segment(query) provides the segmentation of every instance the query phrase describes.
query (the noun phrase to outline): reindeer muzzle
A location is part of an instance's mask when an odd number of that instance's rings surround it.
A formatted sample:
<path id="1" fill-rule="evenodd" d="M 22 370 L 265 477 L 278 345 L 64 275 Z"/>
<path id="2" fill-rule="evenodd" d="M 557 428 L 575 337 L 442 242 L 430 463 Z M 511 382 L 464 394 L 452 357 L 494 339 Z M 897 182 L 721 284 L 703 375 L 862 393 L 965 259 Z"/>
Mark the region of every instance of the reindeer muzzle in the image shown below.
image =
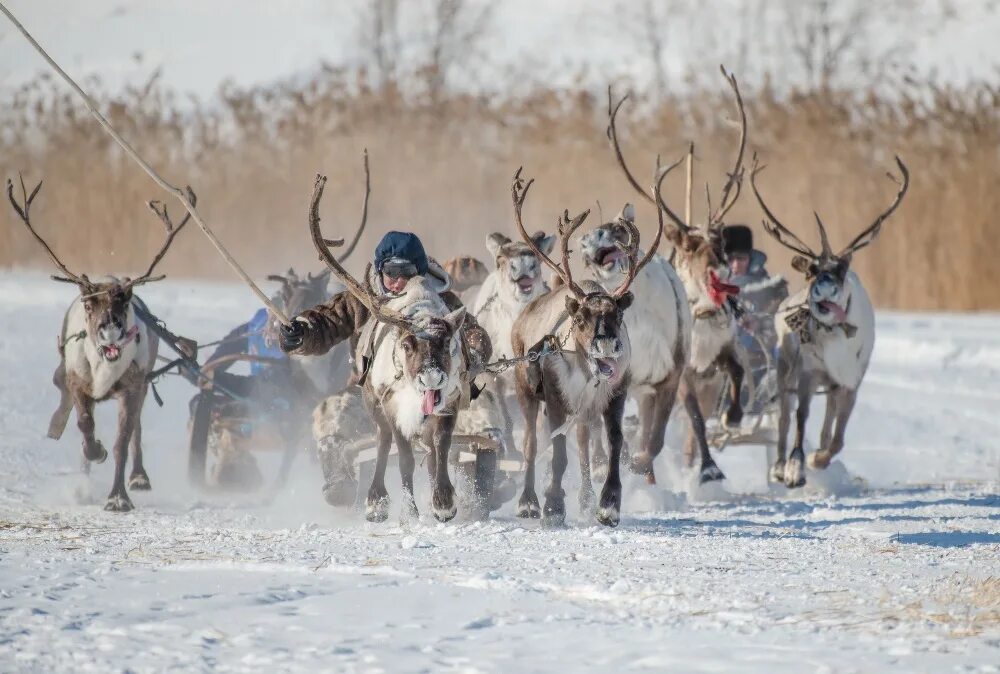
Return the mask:
<path id="1" fill-rule="evenodd" d="M 133 340 L 137 340 L 138 334 L 138 325 L 133 325 L 125 334 L 121 341 L 98 346 L 98 350 L 103 359 L 109 362 L 115 362 L 119 359 L 125 346 Z"/>

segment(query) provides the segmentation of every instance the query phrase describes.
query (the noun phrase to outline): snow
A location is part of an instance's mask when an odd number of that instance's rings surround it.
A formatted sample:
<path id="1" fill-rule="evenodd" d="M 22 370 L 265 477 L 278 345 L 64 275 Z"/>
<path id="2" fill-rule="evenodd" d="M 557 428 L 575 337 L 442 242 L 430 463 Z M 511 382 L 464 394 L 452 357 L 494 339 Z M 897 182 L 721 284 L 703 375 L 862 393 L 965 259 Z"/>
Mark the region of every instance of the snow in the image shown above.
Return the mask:
<path id="1" fill-rule="evenodd" d="M 680 450 L 674 432 L 658 468 L 660 487 L 627 483 L 621 527 L 607 530 L 572 512 L 567 528 L 551 530 L 513 517 L 510 504 L 489 522 L 438 524 L 430 517 L 426 479 L 418 473 L 419 521 L 400 523 L 398 478 L 389 484 L 393 516 L 385 525 L 367 525 L 359 512 L 333 510 L 321 500 L 319 466 L 300 456 L 290 486 L 243 497 L 196 491 L 186 484 L 186 403 L 192 388 L 174 377 L 159 386 L 166 407 L 145 409 L 146 462 L 154 491 L 131 493 L 138 510 L 122 516 L 101 510 L 111 483 L 112 461 L 79 474 L 79 435 L 72 423 L 59 443 L 42 438 L 58 396 L 49 380 L 56 363 L 55 334 L 73 291 L 36 273 L 0 273 L 0 398 L 0 671 L 18 671 L 371 671 L 538 671 L 863 672 L 1000 672 L 1000 453 L 995 406 L 1000 395 L 1000 317 L 879 313 L 875 354 L 848 432 L 843 458 L 797 493 L 766 485 L 764 449 L 734 446 L 717 457 L 729 480 L 702 491 L 671 459 Z M 203 340 L 215 338 L 256 310 L 251 293 L 241 286 L 169 281 L 144 288 L 141 295 L 175 332 Z M 99 406 L 97 431 L 107 441 L 114 429 L 114 408 Z M 824 405 L 821 399 L 813 409 L 809 437 L 815 442 Z"/>

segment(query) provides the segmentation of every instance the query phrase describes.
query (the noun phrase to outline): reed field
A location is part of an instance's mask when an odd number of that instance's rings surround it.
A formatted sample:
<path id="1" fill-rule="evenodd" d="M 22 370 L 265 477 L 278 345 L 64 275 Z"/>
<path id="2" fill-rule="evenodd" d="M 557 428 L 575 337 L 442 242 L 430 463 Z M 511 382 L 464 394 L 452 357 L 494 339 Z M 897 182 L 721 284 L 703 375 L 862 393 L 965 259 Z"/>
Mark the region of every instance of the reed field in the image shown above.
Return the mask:
<path id="1" fill-rule="evenodd" d="M 169 180 L 195 188 L 201 212 L 237 258 L 259 277 L 293 266 L 319 268 L 308 238 L 306 212 L 315 173 L 330 176 L 322 211 L 327 235 L 348 236 L 357 225 L 363 191 L 362 148 L 370 152 L 373 190 L 368 228 L 352 264 L 356 269 L 387 229 L 414 229 L 438 259 L 468 253 L 486 259 L 484 239 L 493 230 L 514 235 L 509 181 L 519 165 L 536 180 L 525 211 L 533 227 L 552 230 L 560 211 L 593 209 L 590 222 L 612 217 L 626 200 L 637 201 L 615 162 L 606 137 L 607 92 L 588 86 L 534 86 L 514 95 L 473 95 L 421 84 L 431 77 L 419 72 L 406 82 L 373 84 L 366 70 L 323 67 L 310 75 L 254 88 L 221 87 L 214 100 L 193 103 L 162 84 L 155 70 L 146 82 L 109 94 L 95 78 L 85 83 L 108 118 Z M 904 78 L 858 91 L 825 87 L 779 94 L 766 85 L 742 87 L 749 120 L 748 168 L 754 151 L 768 168 L 758 176 L 761 190 L 782 222 L 818 244 L 812 211 L 821 213 L 835 247 L 845 244 L 891 202 L 897 188 L 886 176 L 899 153 L 913 174 L 909 193 L 875 245 L 860 253 L 854 263 L 879 307 L 915 310 L 994 310 L 1000 308 L 1000 237 L 995 222 L 1000 201 L 995 179 L 1000 173 L 1000 86 L 980 81 L 953 87 Z M 33 221 L 72 268 L 93 274 L 137 272 L 159 244 L 163 228 L 143 202 L 166 197 L 111 141 L 72 95 L 51 78 L 43 77 L 6 94 L 0 104 L 0 166 L 4 176 L 46 181 L 32 214 Z M 618 119 L 623 144 L 634 172 L 651 177 L 655 152 L 672 162 L 696 142 L 694 221 L 704 216 L 706 181 L 717 195 L 735 154 L 738 135 L 735 105 L 724 79 L 716 73 L 682 95 L 650 97 L 637 88 Z M 232 278 L 230 272 L 194 225 L 175 244 L 162 268 L 173 276 Z M 45 267 L 45 257 L 9 208 L 0 209 L 0 266 Z M 788 274 L 789 253 L 768 241 L 759 225 L 762 214 L 747 183 L 728 221 L 754 224 L 760 246 L 772 256 L 771 270 Z M 678 170 L 668 178 L 667 198 L 680 212 L 684 203 L 684 174 Z M 641 230 L 652 232 L 655 211 L 639 202 Z M 617 81 L 616 95 L 631 89 L 627 82 Z"/>

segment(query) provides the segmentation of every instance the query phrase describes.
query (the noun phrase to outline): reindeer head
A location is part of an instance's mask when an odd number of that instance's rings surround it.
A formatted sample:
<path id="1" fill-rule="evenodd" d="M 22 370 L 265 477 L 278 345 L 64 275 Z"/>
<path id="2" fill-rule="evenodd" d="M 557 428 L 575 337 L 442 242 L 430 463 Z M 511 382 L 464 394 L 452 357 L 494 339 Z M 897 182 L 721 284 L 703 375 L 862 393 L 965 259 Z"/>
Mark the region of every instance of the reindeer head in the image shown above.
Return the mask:
<path id="1" fill-rule="evenodd" d="M 272 274 L 267 276 L 267 279 L 281 284 L 280 290 L 273 299 L 280 309 L 288 316 L 293 316 L 324 302 L 329 298 L 328 287 L 331 271 L 327 270 L 314 275 L 310 271 L 306 277 L 300 277 L 293 268 L 289 268 L 285 275 Z M 277 329 L 280 324 L 280 319 L 270 314 L 265 337 L 269 341 L 277 343 Z"/>
<path id="2" fill-rule="evenodd" d="M 901 181 L 889 174 L 890 179 L 899 184 L 899 189 L 893 203 L 875 219 L 874 223 L 863 231 L 838 253 L 833 252 L 825 227 L 818 214 L 814 213 L 821 240 L 821 251 L 817 253 L 777 220 L 764 201 L 758 190 L 755 180 L 757 175 L 765 167 L 758 167 L 756 155 L 750 179 L 753 191 L 766 217 L 763 223 L 765 230 L 782 245 L 797 253 L 792 262 L 792 267 L 805 275 L 809 284 L 808 299 L 810 312 L 816 320 L 825 325 L 837 325 L 845 322 L 851 301 L 851 285 L 847 281 L 853 253 L 870 244 L 876 239 L 884 222 L 899 205 L 908 188 L 909 172 L 899 157 L 895 158 L 902 177 Z"/>
<path id="3" fill-rule="evenodd" d="M 662 195 L 649 193 L 641 187 L 627 166 L 619 143 L 616 126 L 617 115 L 627 96 L 613 104 L 610 89 L 608 97 L 609 124 L 607 132 L 618 162 L 630 184 L 663 215 L 667 216 L 673 225 L 666 235 L 675 250 L 673 261 L 683 282 L 696 317 L 715 314 L 724 304 L 728 296 L 737 293 L 738 289 L 719 280 L 724 268 L 721 231 L 726 215 L 740 197 L 743 174 L 743 163 L 747 134 L 747 120 L 742 99 L 735 76 L 720 68 L 735 96 L 740 123 L 740 138 L 733 168 L 726 176 L 718 206 L 713 208 L 710 190 L 706 184 L 706 196 L 708 204 L 708 216 L 705 226 L 700 228 L 689 225 L 664 202 Z M 659 179 L 679 164 L 679 160 L 665 170 Z"/>
<path id="4" fill-rule="evenodd" d="M 624 322 L 624 312 L 633 303 L 633 296 L 629 289 L 637 274 L 653 257 L 661 239 L 664 223 L 661 213 L 657 234 L 648 252 L 639 260 L 639 233 L 632 219 L 621 219 L 617 222 L 626 230 L 625 243 L 615 244 L 624 254 L 626 271 L 620 285 L 610 293 L 594 282 L 582 287 L 573 281 L 569 257 L 569 242 L 573 234 L 583 223 L 589 214 L 589 209 L 571 219 L 567 210 L 562 214 L 558 226 L 562 263 L 557 263 L 537 245 L 534 238 L 529 236 L 523 224 L 522 211 L 524 202 L 533 180 L 522 180 L 520 167 L 513 178 L 512 193 L 516 223 L 524 241 L 541 262 L 550 267 L 563 282 L 569 292 L 565 301 L 566 311 L 572 322 L 572 334 L 576 352 L 585 356 L 592 378 L 618 383 L 626 370 L 630 356 L 630 344 Z M 661 172 L 658 157 L 653 190 L 657 197 L 666 171 Z"/>
<path id="5" fill-rule="evenodd" d="M 13 181 L 7 180 L 7 194 L 12 207 L 35 239 L 39 243 L 62 274 L 51 276 L 53 280 L 77 285 L 87 320 L 87 334 L 94 342 L 103 358 L 111 362 L 119 360 L 124 343 L 135 337 L 138 331 L 131 305 L 133 287 L 147 283 L 162 280 L 164 276 L 152 276 L 153 272 L 166 253 L 176 236 L 189 221 L 190 213 L 178 225 L 174 225 L 164 205 L 156 201 L 147 202 L 148 207 L 159 217 L 166 227 L 167 235 L 163 244 L 144 273 L 135 279 L 110 277 L 100 281 L 91 281 L 86 274 L 75 274 L 66 267 L 47 243 L 37 232 L 30 221 L 30 208 L 42 185 L 38 183 L 31 193 L 27 193 L 23 178 L 19 178 L 22 198 L 19 204 L 13 193 Z M 193 206 L 198 198 L 188 186 L 188 199 Z"/>
<path id="6" fill-rule="evenodd" d="M 487 239 L 487 248 L 494 259 L 498 276 L 498 290 L 502 299 L 516 305 L 525 305 L 547 291 L 541 272 L 541 264 L 533 249 L 526 244 L 519 241 L 513 241 L 508 237 L 500 233 L 493 233 Z M 546 254 L 551 252 L 555 244 L 555 236 L 547 236 L 542 232 L 537 232 L 532 238 L 532 242 L 536 248 Z"/>

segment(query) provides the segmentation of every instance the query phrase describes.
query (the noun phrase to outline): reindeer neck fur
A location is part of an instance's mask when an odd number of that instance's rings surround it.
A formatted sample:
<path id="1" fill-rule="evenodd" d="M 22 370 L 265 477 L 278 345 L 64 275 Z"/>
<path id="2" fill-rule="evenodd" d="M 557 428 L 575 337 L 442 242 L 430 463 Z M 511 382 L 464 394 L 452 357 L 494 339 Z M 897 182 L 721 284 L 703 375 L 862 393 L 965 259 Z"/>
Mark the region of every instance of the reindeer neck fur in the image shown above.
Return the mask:
<path id="1" fill-rule="evenodd" d="M 690 351 L 691 314 L 683 284 L 672 265 L 663 257 L 656 255 L 634 280 L 631 288 L 635 297 L 634 303 L 625 314 L 625 322 L 631 346 L 630 380 L 632 385 L 651 385 L 660 383 L 678 367 L 685 367 Z M 619 267 L 609 271 L 593 266 L 596 281 L 605 289 L 611 291 L 620 286 L 626 276 Z"/>
<path id="2" fill-rule="evenodd" d="M 107 361 L 101 354 L 93 336 L 88 333 L 88 321 L 81 297 L 77 297 L 69 307 L 63 325 L 64 360 L 68 374 L 72 373 L 89 388 L 88 395 L 97 400 L 105 399 L 134 362 L 142 372 L 151 372 L 156 353 L 155 342 L 144 323 L 138 321 L 131 303 L 128 308 L 126 330 L 137 325 L 137 337 L 122 346 L 120 357 L 115 361 Z M 75 337 L 81 333 L 87 333 L 81 337 Z"/>
<path id="3" fill-rule="evenodd" d="M 399 340 L 401 334 L 399 329 L 388 325 L 381 325 L 376 329 L 385 331 L 384 337 L 377 335 L 374 358 L 366 384 L 376 401 L 382 401 L 386 415 L 405 437 L 414 438 L 419 436 L 426 420 L 421 408 L 422 395 L 401 369 L 404 358 Z M 450 311 L 434 287 L 426 279 L 419 278 L 408 284 L 405 292 L 386 303 L 389 308 L 415 320 L 445 317 Z M 460 335 L 453 336 L 453 350 L 457 346 L 459 356 L 451 358 L 451 369 L 448 375 L 448 386 L 442 393 L 442 404 L 433 416 L 448 416 L 456 413 L 461 393 L 461 376 L 465 366 L 460 347 Z"/>
<path id="4" fill-rule="evenodd" d="M 802 343 L 786 322 L 786 317 L 807 302 L 808 286 L 783 301 L 775 317 L 777 334 L 783 350 L 791 349 L 793 357 L 797 352 L 800 365 L 805 371 L 824 375 L 833 383 L 855 390 L 859 387 L 869 364 L 875 341 L 874 312 L 870 299 L 859 278 L 853 271 L 848 271 L 845 280 L 845 287 L 849 292 L 846 323 L 857 329 L 850 338 L 845 331 L 836 327 L 832 329 L 813 328 L 811 343 Z"/>
<path id="5" fill-rule="evenodd" d="M 732 315 L 722 307 L 717 307 L 711 299 L 705 286 L 707 279 L 700 279 L 685 264 L 684 256 L 679 254 L 677 271 L 688 297 L 689 309 L 692 316 L 691 342 L 689 364 L 695 372 L 702 373 L 715 363 L 724 349 L 733 343 L 736 335 L 736 323 Z"/>
<path id="6" fill-rule="evenodd" d="M 513 328 L 522 343 L 530 346 L 537 343 L 550 333 L 555 335 L 560 344 L 565 344 L 565 351 L 547 356 L 541 361 L 546 380 L 555 382 L 570 414 L 601 413 L 615 393 L 628 384 L 630 364 L 632 360 L 629 334 L 627 324 L 621 334 L 624 345 L 624 354 L 618 362 L 625 373 L 619 381 L 614 383 L 594 377 L 587 365 L 586 355 L 576 351 L 572 335 L 572 322 L 565 314 L 565 302 L 569 291 L 564 285 L 538 298 L 523 312 Z M 635 311 L 634 306 L 625 312 Z"/>

